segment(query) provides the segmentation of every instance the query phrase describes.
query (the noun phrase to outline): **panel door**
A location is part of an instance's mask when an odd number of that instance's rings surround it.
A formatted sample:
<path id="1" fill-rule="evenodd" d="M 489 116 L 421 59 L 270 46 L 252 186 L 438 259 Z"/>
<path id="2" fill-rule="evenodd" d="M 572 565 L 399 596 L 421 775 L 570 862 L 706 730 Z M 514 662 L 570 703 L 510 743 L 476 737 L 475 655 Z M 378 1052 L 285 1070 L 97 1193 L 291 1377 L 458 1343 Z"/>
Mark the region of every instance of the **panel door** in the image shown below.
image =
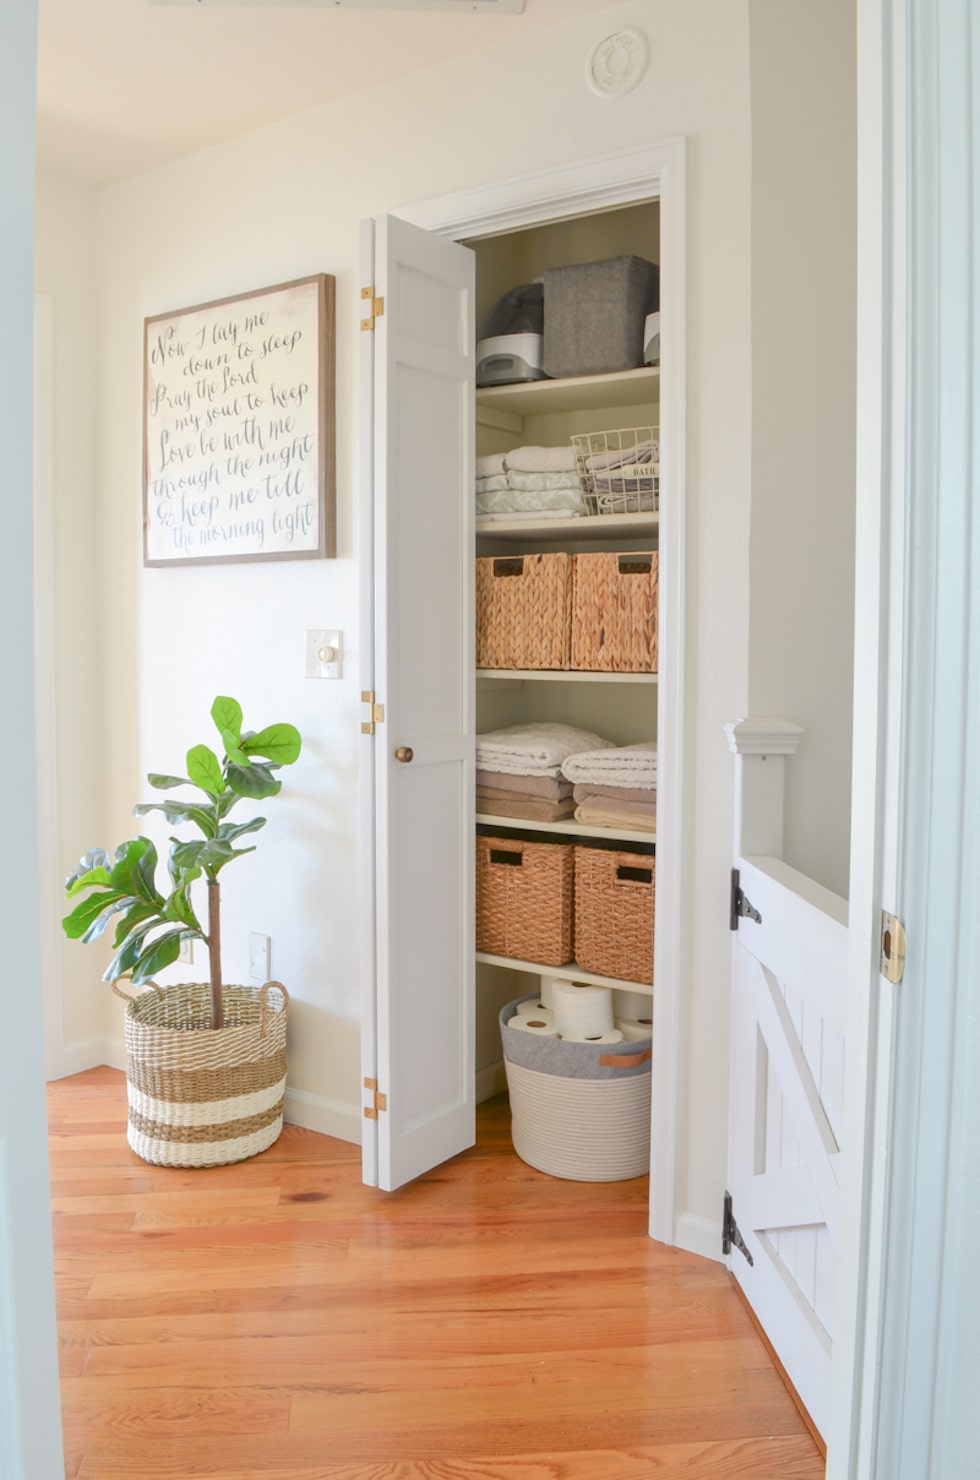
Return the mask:
<path id="1" fill-rule="evenodd" d="M 817 1428 L 826 1436 L 829 1416 L 844 1060 L 844 991 L 847 974 L 846 903 L 776 859 L 738 859 L 741 888 L 762 920 L 741 919 L 734 949 L 733 974 L 729 1181 L 735 1219 L 746 1250 L 732 1249 L 732 1270 Z"/>
<path id="2" fill-rule="evenodd" d="M 363 737 L 368 794 L 361 800 L 368 858 L 370 976 L 363 1053 L 365 1092 L 365 1179 L 390 1191 L 473 1143 L 475 1136 L 474 1013 L 474 604 L 473 597 L 474 259 L 471 251 L 392 217 L 383 217 L 362 238 L 365 261 L 373 251 L 374 329 L 364 329 L 362 389 L 371 402 L 372 430 L 361 445 L 368 506 L 361 523 L 361 569 L 371 601 L 370 629 L 365 635 L 364 693 L 374 693 L 374 732 Z"/>

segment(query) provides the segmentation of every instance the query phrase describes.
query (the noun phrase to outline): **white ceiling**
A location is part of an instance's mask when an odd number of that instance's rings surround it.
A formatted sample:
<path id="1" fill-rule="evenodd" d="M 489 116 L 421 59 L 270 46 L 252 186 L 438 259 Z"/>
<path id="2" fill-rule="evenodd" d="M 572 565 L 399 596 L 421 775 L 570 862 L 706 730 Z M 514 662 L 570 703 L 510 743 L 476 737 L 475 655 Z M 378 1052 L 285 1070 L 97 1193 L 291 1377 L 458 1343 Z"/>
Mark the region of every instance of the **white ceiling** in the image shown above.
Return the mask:
<path id="1" fill-rule="evenodd" d="M 285 117 L 441 62 L 460 59 L 479 76 L 478 52 L 500 45 L 518 46 L 531 32 L 564 20 L 603 11 L 616 0 L 527 0 L 524 14 L 363 9 L 255 3 L 187 6 L 136 0 L 39 0 L 38 163 L 43 171 L 100 185 L 139 172 Z"/>

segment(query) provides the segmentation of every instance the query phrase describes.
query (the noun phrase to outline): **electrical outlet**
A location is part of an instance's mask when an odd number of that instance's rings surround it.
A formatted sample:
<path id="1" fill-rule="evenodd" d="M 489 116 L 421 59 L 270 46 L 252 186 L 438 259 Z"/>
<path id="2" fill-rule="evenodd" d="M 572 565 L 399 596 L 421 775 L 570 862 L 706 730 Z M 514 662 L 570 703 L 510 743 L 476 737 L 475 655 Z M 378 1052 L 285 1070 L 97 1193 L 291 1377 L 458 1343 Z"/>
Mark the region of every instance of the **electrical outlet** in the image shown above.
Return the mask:
<path id="1" fill-rule="evenodd" d="M 270 954 L 271 944 L 269 936 L 251 931 L 249 938 L 249 973 L 252 980 L 264 983 L 270 979 Z"/>
<path id="2" fill-rule="evenodd" d="M 193 964 L 194 954 L 193 949 L 194 943 L 192 939 L 186 939 L 181 942 L 177 961 L 188 964 Z"/>

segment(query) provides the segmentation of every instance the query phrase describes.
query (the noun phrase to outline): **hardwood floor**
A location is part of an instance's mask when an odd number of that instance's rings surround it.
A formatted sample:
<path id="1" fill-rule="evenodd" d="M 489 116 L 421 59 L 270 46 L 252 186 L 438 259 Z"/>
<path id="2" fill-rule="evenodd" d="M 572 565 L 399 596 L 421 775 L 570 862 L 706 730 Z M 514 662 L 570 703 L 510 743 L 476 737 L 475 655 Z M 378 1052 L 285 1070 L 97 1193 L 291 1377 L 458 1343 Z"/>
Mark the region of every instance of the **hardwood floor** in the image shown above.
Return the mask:
<path id="1" fill-rule="evenodd" d="M 289 1126 L 266 1154 L 234 1167 L 186 1172 L 150 1167 L 125 1142 L 125 1083 L 121 1072 L 100 1068 L 48 1087 L 66 1475 L 77 1480 L 458 1480 L 818 1480 L 824 1464 L 721 1265 L 654 1244 L 645 1236 L 647 1180 L 595 1186 L 554 1180 L 530 1169 L 511 1151 L 506 1100 L 480 1107 L 478 1147 L 392 1196 L 361 1185 L 358 1147 Z"/>

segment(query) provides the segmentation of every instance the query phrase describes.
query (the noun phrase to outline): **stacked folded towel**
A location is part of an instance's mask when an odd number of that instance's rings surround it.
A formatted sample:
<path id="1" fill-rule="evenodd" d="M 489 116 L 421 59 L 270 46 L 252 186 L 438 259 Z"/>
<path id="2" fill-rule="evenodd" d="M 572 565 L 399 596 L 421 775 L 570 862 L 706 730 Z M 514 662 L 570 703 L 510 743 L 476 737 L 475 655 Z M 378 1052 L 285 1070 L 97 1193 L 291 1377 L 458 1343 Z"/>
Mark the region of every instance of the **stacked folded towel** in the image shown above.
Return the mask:
<path id="1" fill-rule="evenodd" d="M 659 486 L 659 443 L 649 438 L 641 443 L 594 453 L 586 458 L 587 481 L 601 512 L 642 512 L 654 509 Z"/>
<path id="2" fill-rule="evenodd" d="M 572 815 L 575 805 L 572 782 L 561 775 L 562 764 L 577 751 L 599 752 L 612 744 L 594 733 L 555 723 L 543 722 L 510 727 L 479 735 L 476 742 L 476 766 L 477 810 L 488 815 L 514 817 L 545 822 L 559 821 Z"/>
<path id="3" fill-rule="evenodd" d="M 634 830 L 656 832 L 657 752 L 655 742 L 642 742 L 628 747 L 603 747 L 570 755 L 562 764 L 562 774 L 573 784 L 574 820 L 592 825 L 610 827 L 625 826 Z"/>
<path id="4" fill-rule="evenodd" d="M 505 453 L 478 457 L 476 461 L 476 510 L 479 517 L 506 518 L 533 513 L 559 514 L 567 517 L 586 513 L 581 480 L 577 474 L 574 449 L 569 447 L 521 447 Z"/>

